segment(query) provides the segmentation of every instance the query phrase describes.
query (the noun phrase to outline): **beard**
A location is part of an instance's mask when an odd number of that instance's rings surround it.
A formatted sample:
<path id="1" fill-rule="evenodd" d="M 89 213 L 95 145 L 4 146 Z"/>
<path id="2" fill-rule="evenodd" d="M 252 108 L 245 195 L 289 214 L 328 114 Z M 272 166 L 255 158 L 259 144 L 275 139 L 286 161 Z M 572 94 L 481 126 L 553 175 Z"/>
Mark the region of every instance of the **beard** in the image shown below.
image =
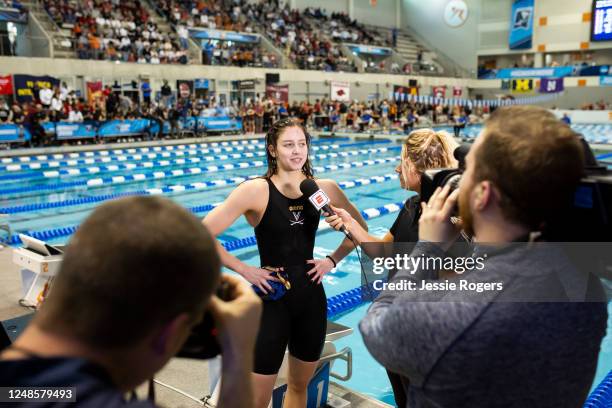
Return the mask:
<path id="1" fill-rule="evenodd" d="M 462 223 L 462 227 L 464 231 L 468 236 L 472 237 L 474 233 L 473 217 L 470 206 L 470 198 L 473 188 L 472 186 L 466 186 L 469 188 L 464 188 L 460 189 L 458 204 L 459 210 L 459 215 L 461 219 Z"/>

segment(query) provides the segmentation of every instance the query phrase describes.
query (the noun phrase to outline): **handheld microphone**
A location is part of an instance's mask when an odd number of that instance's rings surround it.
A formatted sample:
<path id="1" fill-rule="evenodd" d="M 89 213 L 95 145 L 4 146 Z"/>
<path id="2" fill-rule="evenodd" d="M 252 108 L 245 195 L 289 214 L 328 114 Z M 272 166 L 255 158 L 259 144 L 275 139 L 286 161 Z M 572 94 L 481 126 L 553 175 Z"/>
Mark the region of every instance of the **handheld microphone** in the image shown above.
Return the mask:
<path id="1" fill-rule="evenodd" d="M 329 197 L 325 193 L 324 191 L 320 189 L 315 181 L 307 178 L 300 183 L 300 191 L 306 196 L 307 196 L 312 205 L 318 210 L 321 210 L 331 215 L 335 215 L 336 214 L 329 205 L 330 201 Z M 340 229 L 348 238 L 352 240 L 351 235 L 343 225 Z"/>

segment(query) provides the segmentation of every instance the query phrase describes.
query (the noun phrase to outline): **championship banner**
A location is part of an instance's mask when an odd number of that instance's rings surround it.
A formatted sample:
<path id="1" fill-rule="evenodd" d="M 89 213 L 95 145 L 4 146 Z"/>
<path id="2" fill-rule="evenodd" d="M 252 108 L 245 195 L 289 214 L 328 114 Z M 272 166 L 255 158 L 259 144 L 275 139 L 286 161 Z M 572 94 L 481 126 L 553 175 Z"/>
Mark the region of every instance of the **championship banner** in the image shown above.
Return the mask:
<path id="1" fill-rule="evenodd" d="M 564 82 L 563 78 L 543 78 L 540 82 L 540 93 L 556 93 L 560 92 L 564 90 Z"/>
<path id="2" fill-rule="evenodd" d="M 333 101 L 350 102 L 350 86 L 349 82 L 335 81 L 331 81 L 330 88 L 330 99 Z"/>
<path id="3" fill-rule="evenodd" d="M 22 143 L 31 140 L 31 135 L 29 131 L 25 127 L 13 124 L 0 124 L 0 142 L 7 143 Z"/>
<path id="4" fill-rule="evenodd" d="M 446 90 L 446 86 L 435 86 L 437 87 L 432 87 L 432 96 L 435 98 L 445 98 Z"/>
<path id="5" fill-rule="evenodd" d="M 102 91 L 103 90 L 102 81 L 89 82 L 89 80 L 86 84 L 88 102 L 91 104 L 99 98 L 101 98 L 103 94 Z"/>
<path id="6" fill-rule="evenodd" d="M 56 132 L 56 136 L 58 140 L 69 140 L 73 139 L 94 138 L 96 135 L 96 129 L 92 125 L 88 124 L 78 123 L 62 122 L 58 122 L 55 126 Z"/>
<path id="7" fill-rule="evenodd" d="M 457 86 L 453 87 L 453 97 L 461 97 L 463 93 L 463 91 L 462 87 L 458 87 Z"/>
<path id="8" fill-rule="evenodd" d="M 8 75 L 4 76 L 0 76 L 0 95 L 12 95 L 13 93 L 13 84 L 12 77 L 11 75 Z"/>
<path id="9" fill-rule="evenodd" d="M 515 79 L 513 80 L 512 81 L 512 92 L 521 93 L 525 93 L 533 91 L 534 87 L 534 83 L 533 79 Z"/>
<path id="10" fill-rule="evenodd" d="M 194 86 L 194 81 L 192 80 L 177 80 L 177 84 L 178 96 L 180 98 L 190 98 L 193 92 Z"/>
<path id="11" fill-rule="evenodd" d="M 98 135 L 101 137 L 110 137 L 125 136 L 140 135 L 144 133 L 149 126 L 149 120 L 145 119 L 136 119 L 134 120 L 112 120 L 105 123 L 98 128 Z"/>
<path id="12" fill-rule="evenodd" d="M 288 103 L 289 99 L 288 97 L 289 93 L 289 85 L 266 85 L 266 96 L 272 100 L 274 104 Z"/>
<path id="13" fill-rule="evenodd" d="M 509 49 L 528 49 L 532 48 L 532 43 L 534 8 L 534 0 L 514 0 L 512 5 L 511 24 L 509 38 Z"/>
<path id="14" fill-rule="evenodd" d="M 36 84 L 40 89 L 47 88 L 52 89 L 57 86 L 59 86 L 59 79 L 49 76 L 14 75 L 13 79 L 15 91 L 15 95 L 19 103 L 27 102 L 31 102 L 33 98 L 33 89 Z"/>

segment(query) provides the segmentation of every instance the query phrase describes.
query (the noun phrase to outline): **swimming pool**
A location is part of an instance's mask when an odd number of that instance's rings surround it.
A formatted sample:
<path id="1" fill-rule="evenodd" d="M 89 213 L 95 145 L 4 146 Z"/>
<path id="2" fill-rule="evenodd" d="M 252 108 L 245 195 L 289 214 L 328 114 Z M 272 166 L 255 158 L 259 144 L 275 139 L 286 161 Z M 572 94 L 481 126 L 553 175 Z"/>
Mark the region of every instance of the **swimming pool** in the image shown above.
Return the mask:
<path id="1" fill-rule="evenodd" d="M 265 159 L 260 139 L 229 143 L 180 145 L 171 148 L 161 147 L 144 149 L 131 148 L 103 152 L 36 156 L 26 160 L 0 160 L 0 213 L 8 213 L 12 231 L 34 234 L 53 243 L 66 242 L 74 228 L 99 204 L 120 195 L 141 194 L 164 194 L 202 217 L 217 203 L 222 201 L 236 184 L 250 176 L 263 174 L 265 170 Z M 313 163 L 318 177 L 329 177 L 339 182 L 352 202 L 361 210 L 402 202 L 411 194 L 401 190 L 394 170 L 400 151 L 399 144 L 386 140 L 353 141 L 347 138 L 328 139 L 315 139 L 313 143 Z M 358 333 L 357 324 L 367 310 L 366 304 L 333 318 L 339 322 L 355 329 L 355 334 L 339 341 L 338 347 L 350 346 L 353 350 L 354 366 L 353 377 L 344 385 L 388 403 L 393 403 L 391 389 L 384 370 L 369 355 Z M 324 283 L 328 298 L 360 286 L 361 280 L 359 261 L 354 253 L 340 263 L 335 271 L 325 276 Z M 314 256 L 323 257 L 332 252 L 344 237 L 340 234 L 329 229 L 318 231 Z M 253 235 L 252 229 L 242 217 L 218 239 L 225 243 L 232 243 Z M 596 384 L 612 369 L 612 340 L 609 334 L 603 342 Z M 371 218 L 368 223 L 373 235 L 384 235 L 395 219 L 396 212 Z M 246 263 L 259 264 L 257 249 L 252 244 L 233 252 Z"/>

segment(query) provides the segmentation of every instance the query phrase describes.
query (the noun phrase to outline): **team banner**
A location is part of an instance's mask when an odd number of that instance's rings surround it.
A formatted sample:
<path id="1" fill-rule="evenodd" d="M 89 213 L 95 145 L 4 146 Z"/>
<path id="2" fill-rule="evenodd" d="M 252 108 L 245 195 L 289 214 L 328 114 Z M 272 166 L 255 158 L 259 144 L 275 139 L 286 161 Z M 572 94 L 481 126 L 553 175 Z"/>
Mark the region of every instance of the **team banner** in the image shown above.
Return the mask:
<path id="1" fill-rule="evenodd" d="M 453 88 L 453 97 L 461 97 L 463 93 L 463 88 L 461 87 L 456 86 L 454 87 Z"/>
<path id="2" fill-rule="evenodd" d="M 512 81 L 512 92 L 520 93 L 524 93 L 533 91 L 534 87 L 534 80 L 532 79 L 515 79 L 513 80 Z"/>
<path id="3" fill-rule="evenodd" d="M 102 85 L 102 81 L 96 81 L 92 82 L 88 81 L 86 84 L 88 101 L 90 104 L 92 103 L 99 98 L 101 98 L 103 94 L 102 93 L 103 87 Z"/>
<path id="4" fill-rule="evenodd" d="M 13 82 L 12 77 L 11 75 L 8 75 L 4 76 L 0 76 L 0 95 L 12 95 L 13 91 Z"/>
<path id="5" fill-rule="evenodd" d="M 510 34 L 509 37 L 509 49 L 530 49 L 532 46 L 533 22 L 534 6 L 534 0 L 514 0 L 512 7 Z"/>
<path id="6" fill-rule="evenodd" d="M 339 81 L 331 81 L 330 88 L 330 99 L 334 101 L 349 102 L 350 100 L 350 86 L 349 82 Z"/>
<path id="7" fill-rule="evenodd" d="M 266 85 L 266 96 L 272 100 L 275 104 L 288 103 L 289 99 L 288 94 L 289 96 L 289 85 Z"/>
<path id="8" fill-rule="evenodd" d="M 564 91 L 564 82 L 563 78 L 543 78 L 540 82 L 540 93 L 556 93 Z"/>
<path id="9" fill-rule="evenodd" d="M 34 96 L 33 90 L 36 84 L 39 89 L 48 88 L 52 89 L 57 86 L 59 86 L 59 79 L 49 76 L 14 75 L 13 79 L 16 97 L 20 103 L 32 101 Z"/>
<path id="10" fill-rule="evenodd" d="M 446 90 L 446 86 L 435 86 L 437 87 L 432 87 L 432 95 L 436 98 L 445 98 Z"/>

